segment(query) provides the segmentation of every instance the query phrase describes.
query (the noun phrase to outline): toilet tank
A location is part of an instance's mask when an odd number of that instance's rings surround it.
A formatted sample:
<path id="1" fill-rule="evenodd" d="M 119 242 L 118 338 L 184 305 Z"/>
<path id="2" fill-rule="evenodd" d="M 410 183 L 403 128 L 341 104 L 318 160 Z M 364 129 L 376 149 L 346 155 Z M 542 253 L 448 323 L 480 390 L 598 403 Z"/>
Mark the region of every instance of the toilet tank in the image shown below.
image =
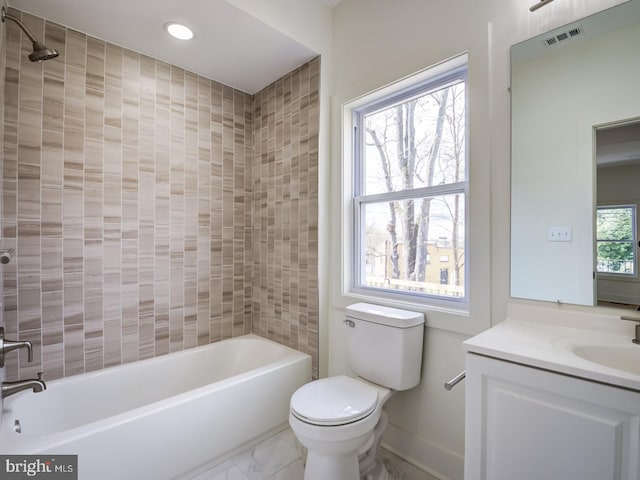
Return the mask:
<path id="1" fill-rule="evenodd" d="M 347 345 L 351 369 L 357 375 L 376 384 L 395 390 L 407 390 L 417 385 L 420 381 L 422 358 L 424 323 L 424 315 L 421 313 L 365 303 L 358 303 L 346 307 Z"/>

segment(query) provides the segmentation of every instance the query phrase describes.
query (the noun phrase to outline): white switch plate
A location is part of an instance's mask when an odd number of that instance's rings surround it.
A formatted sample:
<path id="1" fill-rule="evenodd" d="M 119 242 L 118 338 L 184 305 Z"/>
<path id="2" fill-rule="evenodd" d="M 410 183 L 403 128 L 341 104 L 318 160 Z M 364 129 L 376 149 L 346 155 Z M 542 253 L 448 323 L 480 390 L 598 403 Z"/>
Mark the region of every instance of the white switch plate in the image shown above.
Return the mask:
<path id="1" fill-rule="evenodd" d="M 548 227 L 548 233 L 547 240 L 550 242 L 572 242 L 572 236 L 571 227 L 558 226 Z"/>

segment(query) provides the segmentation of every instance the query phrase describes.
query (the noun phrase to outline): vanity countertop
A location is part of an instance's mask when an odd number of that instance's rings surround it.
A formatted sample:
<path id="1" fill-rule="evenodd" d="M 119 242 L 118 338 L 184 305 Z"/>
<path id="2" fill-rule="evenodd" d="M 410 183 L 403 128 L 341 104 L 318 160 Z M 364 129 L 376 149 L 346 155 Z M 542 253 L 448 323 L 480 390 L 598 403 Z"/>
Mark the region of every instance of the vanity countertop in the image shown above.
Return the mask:
<path id="1" fill-rule="evenodd" d="M 507 319 L 499 324 L 469 339 L 462 344 L 467 352 L 496 358 L 616 386 L 640 391 L 640 345 L 632 344 L 633 332 L 633 323 L 616 320 L 612 323 L 604 323 L 579 325 L 515 319 Z M 619 324 L 628 324 L 629 329 L 621 329 Z M 611 365 L 620 367 L 614 369 Z M 593 360 L 586 360 L 585 356 Z"/>

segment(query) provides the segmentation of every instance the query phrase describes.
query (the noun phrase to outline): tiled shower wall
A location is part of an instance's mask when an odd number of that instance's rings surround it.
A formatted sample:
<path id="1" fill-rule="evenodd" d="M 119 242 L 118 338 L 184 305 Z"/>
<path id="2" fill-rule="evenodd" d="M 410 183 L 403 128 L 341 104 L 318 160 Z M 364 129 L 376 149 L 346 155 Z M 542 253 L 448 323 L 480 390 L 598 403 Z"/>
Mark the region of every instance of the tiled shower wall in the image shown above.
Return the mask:
<path id="1" fill-rule="evenodd" d="M 197 346 L 253 331 L 314 354 L 317 350 L 317 299 L 313 258 L 315 219 L 300 225 L 304 230 L 295 246 L 304 260 L 292 267 L 306 291 L 294 301 L 287 296 L 286 322 L 282 322 L 282 296 L 259 310 L 254 328 L 251 318 L 264 283 L 254 296 L 253 277 L 257 270 L 265 282 L 278 282 L 279 260 L 270 247 L 274 233 L 270 227 L 285 215 L 312 213 L 317 197 L 317 182 L 309 176 L 284 214 L 274 175 L 301 168 L 300 160 L 283 162 L 283 154 L 269 150 L 281 142 L 282 124 L 261 123 L 256 136 L 270 148 L 254 153 L 254 97 L 170 65 L 27 14 L 13 11 L 46 44 L 61 51 L 58 59 L 33 64 L 26 59 L 31 45 L 14 24 L 8 24 L 6 40 L 4 139 L 2 170 L 2 247 L 16 249 L 15 261 L 3 267 L 3 309 L 7 337 L 33 341 L 35 362 L 27 364 L 25 353 L 7 356 L 8 379 L 32 377 L 42 369 L 46 380 L 73 375 Z M 297 93 L 280 91 L 259 104 L 274 117 L 295 116 L 302 129 L 289 137 L 289 144 L 301 145 L 310 171 L 317 167 L 317 122 L 299 118 L 317 113 L 309 71 L 319 67 L 319 59 L 286 77 L 307 83 Z M 256 162 L 270 174 L 263 179 L 255 178 Z M 253 187 L 259 186 L 261 199 L 253 199 Z M 267 250 L 254 250 L 266 238 Z M 291 340 L 292 321 L 299 340 Z M 291 320 L 289 311 L 301 317 Z"/>
<path id="2" fill-rule="evenodd" d="M 314 378 L 317 378 L 318 312 L 317 256 L 318 248 L 317 213 L 318 197 L 318 140 L 320 59 L 317 58 L 255 95 L 253 191 L 253 332 L 310 354 L 313 358 Z"/>

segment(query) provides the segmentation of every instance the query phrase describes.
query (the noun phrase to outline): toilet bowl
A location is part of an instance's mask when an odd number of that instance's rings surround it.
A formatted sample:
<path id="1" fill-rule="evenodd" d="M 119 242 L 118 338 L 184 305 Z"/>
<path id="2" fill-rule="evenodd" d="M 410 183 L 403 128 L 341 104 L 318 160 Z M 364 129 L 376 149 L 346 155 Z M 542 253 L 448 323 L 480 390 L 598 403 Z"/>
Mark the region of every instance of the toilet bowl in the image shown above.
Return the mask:
<path id="1" fill-rule="evenodd" d="M 362 478 L 369 480 L 382 480 L 386 478 L 386 472 L 381 464 L 376 463 L 375 456 L 382 434 L 376 435 L 376 429 L 382 430 L 386 423 L 386 417 L 383 423 L 383 405 L 394 392 L 390 389 L 373 384 L 362 379 L 343 376 L 336 376 L 309 383 L 296 391 L 291 399 L 289 423 L 301 444 L 308 450 L 305 469 L 305 480 L 354 480 Z"/>
<path id="2" fill-rule="evenodd" d="M 291 397 L 289 421 L 291 427 L 300 442 L 307 450 L 304 480 L 384 480 L 388 477 L 385 468 L 376 456 L 388 420 L 383 407 L 387 400 L 397 391 L 411 389 L 420 382 L 424 324 L 424 316 L 420 313 L 363 303 L 359 303 L 346 308 L 347 315 L 344 323 L 347 330 L 349 361 L 354 377 L 340 375 L 314 381 L 300 387 Z"/>

